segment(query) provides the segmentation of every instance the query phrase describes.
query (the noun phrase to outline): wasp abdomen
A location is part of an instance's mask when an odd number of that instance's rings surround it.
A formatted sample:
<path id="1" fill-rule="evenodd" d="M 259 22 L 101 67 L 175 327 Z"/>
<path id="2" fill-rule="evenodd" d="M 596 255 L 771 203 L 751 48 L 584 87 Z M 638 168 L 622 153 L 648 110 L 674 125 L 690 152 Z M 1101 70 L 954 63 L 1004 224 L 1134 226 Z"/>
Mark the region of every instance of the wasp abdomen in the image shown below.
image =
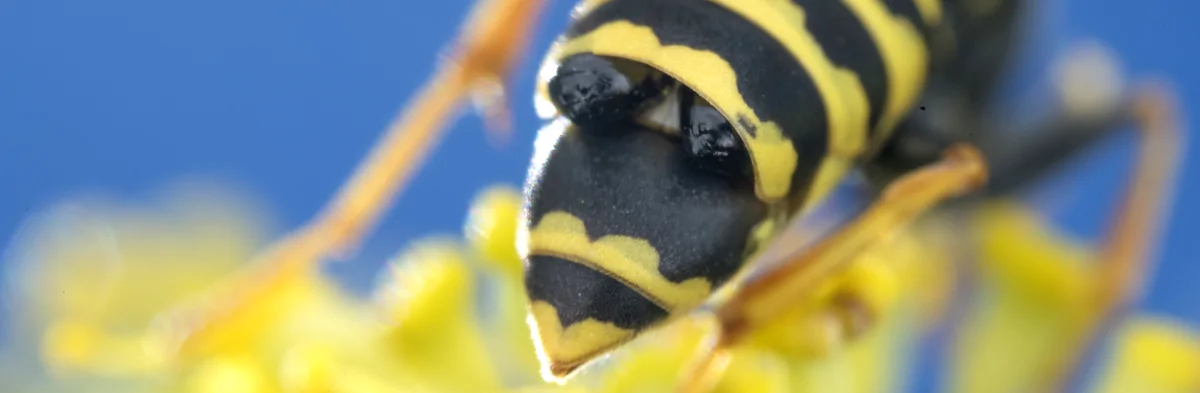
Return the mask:
<path id="1" fill-rule="evenodd" d="M 543 145 L 546 161 L 535 161 L 531 170 L 525 219 L 526 283 L 533 306 L 533 317 L 550 376 L 561 377 L 588 360 L 627 341 L 649 327 L 696 308 L 743 266 L 751 229 L 765 218 L 767 208 L 754 197 L 752 185 L 731 183 L 727 178 L 696 167 L 677 137 L 628 122 L 618 127 L 594 130 L 572 127 L 562 131 L 553 145 Z"/>
<path id="2" fill-rule="evenodd" d="M 543 355 L 547 358 L 548 375 L 561 378 L 572 372 L 602 351 L 632 339 L 639 332 L 667 319 L 668 312 L 616 278 L 576 262 L 553 256 L 539 255 L 528 259 L 525 280 L 533 314 Z"/>
<path id="3" fill-rule="evenodd" d="M 562 325 L 569 326 L 590 319 L 610 323 L 624 330 L 641 330 L 667 317 L 667 311 L 617 279 L 584 265 L 554 256 L 539 255 L 531 257 L 526 272 L 527 289 L 532 300 L 546 302 L 553 306 Z"/>
<path id="4" fill-rule="evenodd" d="M 543 91 L 572 125 L 559 121 L 542 131 L 526 185 L 527 275 L 534 324 L 550 376 L 563 377 L 583 363 L 660 322 L 694 309 L 741 269 L 750 255 L 780 228 L 767 213 L 793 214 L 819 201 L 885 132 L 911 105 L 924 79 L 927 54 L 920 27 L 913 23 L 923 3 L 928 10 L 935 0 L 810 0 L 768 1 L 726 0 L 604 0 L 579 15 L 549 58 L 560 66 Z"/>

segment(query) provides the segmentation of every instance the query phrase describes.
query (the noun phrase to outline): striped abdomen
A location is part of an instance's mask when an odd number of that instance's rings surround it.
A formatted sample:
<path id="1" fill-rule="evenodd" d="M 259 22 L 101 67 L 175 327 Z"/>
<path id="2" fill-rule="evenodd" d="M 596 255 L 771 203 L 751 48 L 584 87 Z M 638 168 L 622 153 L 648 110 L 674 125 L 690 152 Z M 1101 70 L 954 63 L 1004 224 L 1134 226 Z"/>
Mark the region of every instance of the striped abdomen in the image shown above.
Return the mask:
<path id="1" fill-rule="evenodd" d="M 925 27 L 940 20 L 940 2 L 932 0 L 645 0 L 608 0 L 593 7 L 572 25 L 556 55 L 561 58 L 582 52 L 624 58 L 647 64 L 669 74 L 707 99 L 731 120 L 751 151 L 759 198 L 770 203 L 786 200 L 792 208 L 800 208 L 820 199 L 843 175 L 858 155 L 880 142 L 912 106 L 921 90 L 928 67 Z"/>
<path id="2" fill-rule="evenodd" d="M 929 68 L 923 26 L 939 17 L 936 1 L 826 0 L 591 0 L 549 57 L 558 76 L 583 70 L 587 75 L 569 85 L 579 90 L 563 93 L 563 83 L 538 90 L 593 98 L 571 102 L 598 103 L 604 108 L 571 108 L 573 125 L 560 122 L 542 131 L 528 181 L 524 245 L 527 249 L 526 280 L 539 339 L 551 373 L 560 376 L 644 330 L 693 309 L 744 267 L 745 260 L 792 216 L 821 200 L 863 154 L 882 141 L 915 102 Z M 720 112 L 747 151 L 752 173 L 742 183 L 696 169 L 679 146 L 679 136 L 656 132 L 622 116 L 639 108 L 640 96 L 653 95 L 659 79 L 626 64 L 589 55 L 626 60 L 662 72 Z M 598 89 L 618 99 L 594 100 Z M 569 67 L 556 65 L 563 59 L 579 62 Z"/>

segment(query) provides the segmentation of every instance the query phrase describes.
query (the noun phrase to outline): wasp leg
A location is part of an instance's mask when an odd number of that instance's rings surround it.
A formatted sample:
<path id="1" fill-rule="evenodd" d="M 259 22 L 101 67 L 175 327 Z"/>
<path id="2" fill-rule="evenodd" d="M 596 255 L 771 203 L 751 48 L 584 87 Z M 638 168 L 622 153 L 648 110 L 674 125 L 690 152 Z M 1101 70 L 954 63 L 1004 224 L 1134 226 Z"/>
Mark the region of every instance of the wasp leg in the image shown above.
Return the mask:
<path id="1" fill-rule="evenodd" d="M 814 290 L 820 282 L 843 268 L 866 250 L 944 200 L 976 190 L 986 182 L 987 171 L 984 159 L 976 149 L 967 145 L 956 145 L 949 148 L 941 160 L 899 178 L 862 214 L 827 238 L 795 253 L 788 254 L 780 261 L 762 261 L 776 267 L 765 274 L 742 282 L 737 291 L 712 310 L 720 327 L 713 342 L 702 349 L 695 364 L 681 382 L 684 388 L 705 387 L 709 380 L 719 379 L 707 373 L 720 370 L 710 366 L 721 362 L 725 348 L 736 344 L 750 332 L 767 324 Z"/>
<path id="2" fill-rule="evenodd" d="M 1049 117 L 1022 129 L 1003 126 L 986 127 L 983 132 L 976 135 L 971 140 L 983 150 L 989 161 L 991 176 L 985 195 L 993 197 L 1011 194 L 1031 185 L 1107 137 L 1114 135 L 1132 121 L 1128 102 L 1124 102 L 1126 91 L 1117 60 L 1104 46 L 1096 43 L 1079 44 L 1060 59 L 1051 78 L 1055 81 L 1054 92 L 1057 97 L 1054 110 Z M 984 119 L 981 124 L 1000 124 L 1004 122 Z"/>
<path id="3" fill-rule="evenodd" d="M 957 143 L 969 143 L 980 148 L 987 160 L 990 180 L 980 196 L 993 197 L 1011 194 L 1035 183 L 1106 138 L 1115 134 L 1130 120 L 1123 100 L 1125 93 L 1118 62 L 1101 44 L 1081 44 L 1059 59 L 1051 78 L 1056 82 L 1053 91 L 1054 101 L 1036 104 L 1038 109 L 1051 107 L 1043 118 L 1027 123 L 1014 124 L 1013 118 L 1022 117 L 996 111 L 991 102 L 976 103 L 971 90 L 942 79 L 932 78 L 917 108 L 898 128 L 879 153 L 864 164 L 864 173 L 877 191 L 897 176 L 937 160 L 945 148 Z"/>
<path id="4" fill-rule="evenodd" d="M 345 252 L 363 238 L 414 174 L 463 100 L 481 92 L 491 95 L 484 112 L 490 114 L 492 132 L 503 130 L 505 124 L 495 124 L 495 119 L 505 119 L 500 87 L 523 55 L 546 0 L 481 0 L 464 26 L 457 41 L 451 46 L 447 60 L 436 72 L 422 90 L 389 127 L 367 158 L 319 216 L 304 227 L 290 234 L 261 254 L 248 275 L 236 277 L 219 299 L 206 300 L 199 310 L 186 309 L 166 318 L 166 330 L 174 350 L 197 349 L 197 345 L 211 346 L 218 336 L 230 334 L 228 326 L 242 326 L 251 318 L 262 320 L 264 312 L 274 309 L 270 304 L 323 261 Z"/>
<path id="5" fill-rule="evenodd" d="M 725 342 L 725 335 L 722 323 L 711 315 L 703 315 L 699 316 L 706 323 L 708 330 L 696 353 L 681 374 L 680 384 L 675 390 L 680 393 L 700 393 L 713 391 L 733 357 Z"/>
<path id="6" fill-rule="evenodd" d="M 528 45 L 532 29 L 544 4 L 544 0 L 483 0 L 478 4 L 452 51 L 447 63 L 436 73 L 416 99 L 389 128 L 368 159 L 359 167 L 351 181 L 345 185 L 325 212 L 310 227 L 312 231 L 322 232 L 331 250 L 341 249 L 361 238 L 415 172 L 462 100 L 472 94 L 501 94 L 499 90 Z M 485 113 L 507 112 L 502 101 L 491 101 Z M 494 133 L 503 130 L 507 124 L 492 123 Z"/>
<path id="7" fill-rule="evenodd" d="M 1097 273 L 1094 291 L 1083 321 L 1077 325 L 1080 332 L 1069 336 L 1076 338 L 1056 361 L 1046 377 L 1047 386 L 1060 391 L 1069 386 L 1080 371 L 1079 366 L 1086 354 L 1093 349 L 1107 325 L 1117 322 L 1140 297 L 1146 276 L 1150 270 L 1151 250 L 1173 191 L 1174 179 L 1182 153 L 1183 138 L 1178 127 L 1173 95 L 1164 87 L 1150 86 L 1136 93 L 1128 111 L 1136 122 L 1141 141 L 1130 180 L 1124 188 L 1122 199 L 1106 232 L 1096 264 Z"/>

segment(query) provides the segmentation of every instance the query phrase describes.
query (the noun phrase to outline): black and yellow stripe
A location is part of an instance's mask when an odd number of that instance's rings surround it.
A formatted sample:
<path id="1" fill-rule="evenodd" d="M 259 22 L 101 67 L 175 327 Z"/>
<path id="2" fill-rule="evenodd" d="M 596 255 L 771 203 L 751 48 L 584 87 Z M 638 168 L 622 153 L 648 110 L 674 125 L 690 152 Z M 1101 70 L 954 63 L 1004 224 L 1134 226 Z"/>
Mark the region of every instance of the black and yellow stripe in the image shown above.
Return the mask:
<path id="1" fill-rule="evenodd" d="M 916 100 L 928 69 L 926 38 L 929 25 L 940 21 L 941 5 L 937 0 L 764 0 L 760 1 L 612 0 L 592 3 L 565 35 L 554 56 L 561 58 L 582 52 L 625 58 L 651 65 L 692 88 L 729 118 L 748 146 L 755 170 L 757 194 L 766 202 L 788 201 L 794 209 L 815 204 L 843 177 L 861 153 L 882 142 Z"/>
<path id="2" fill-rule="evenodd" d="M 753 22 L 739 17 L 717 3 L 689 0 L 611 0 L 596 7 L 576 22 L 567 33 L 559 57 L 580 53 L 589 53 L 630 59 L 653 66 L 687 85 L 710 102 L 728 118 L 747 144 L 756 173 L 756 187 L 761 199 L 778 202 L 793 192 L 792 181 L 793 176 L 812 176 L 829 149 L 825 103 L 820 99 L 812 79 L 786 48 Z"/>
<path id="3" fill-rule="evenodd" d="M 552 61 L 583 53 L 622 58 L 645 64 L 667 74 L 708 101 L 728 119 L 748 149 L 754 170 L 754 190 L 740 190 L 688 171 L 681 151 L 663 134 L 635 129 L 593 137 L 566 126 L 539 148 L 530 176 L 524 233 L 528 249 L 526 276 L 536 329 L 549 376 L 562 377 L 591 358 L 634 337 L 643 330 L 693 309 L 741 269 L 750 252 L 784 226 L 776 213 L 799 214 L 821 201 L 853 166 L 882 143 L 916 102 L 930 68 L 928 36 L 941 18 L 941 0 L 589 0 L 577 7 L 577 18 L 548 57 Z"/>
<path id="4" fill-rule="evenodd" d="M 641 331 L 695 308 L 742 268 L 752 229 L 766 217 L 766 208 L 748 185 L 733 190 L 725 180 L 692 170 L 683 150 L 666 134 L 640 128 L 595 134 L 558 122 L 543 130 L 543 137 L 554 142 L 536 146 L 545 159 L 535 159 L 528 187 L 522 241 L 527 247 L 525 278 L 542 354 L 549 357 L 547 374 L 560 377 L 599 353 L 623 343 Z"/>

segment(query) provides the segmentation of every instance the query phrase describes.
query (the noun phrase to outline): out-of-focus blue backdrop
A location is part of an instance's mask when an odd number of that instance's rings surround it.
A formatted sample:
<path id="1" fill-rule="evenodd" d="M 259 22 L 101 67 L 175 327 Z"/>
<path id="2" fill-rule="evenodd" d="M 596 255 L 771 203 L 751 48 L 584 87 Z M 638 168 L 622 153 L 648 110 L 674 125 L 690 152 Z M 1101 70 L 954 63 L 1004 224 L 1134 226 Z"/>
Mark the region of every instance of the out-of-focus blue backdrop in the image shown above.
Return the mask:
<path id="1" fill-rule="evenodd" d="M 292 0 L 169 2 L 142 0 L 81 1 L 45 0 L 7 0 L 0 4 L 0 238 L 8 239 L 24 217 L 57 200 L 86 191 L 100 190 L 131 198 L 143 197 L 184 176 L 202 176 L 231 182 L 251 191 L 272 208 L 282 228 L 296 227 L 317 211 L 376 139 L 381 129 L 431 72 L 443 45 L 454 36 L 471 0 L 416 1 L 363 0 L 348 2 Z M 486 183 L 522 181 L 537 123 L 530 100 L 538 53 L 516 75 L 513 92 L 517 137 L 503 150 L 488 145 L 478 117 L 463 117 L 356 260 L 333 268 L 350 282 L 365 287 L 386 258 L 416 236 L 438 232 L 458 234 L 469 198 Z M 1200 113 L 1200 72 L 1193 71 L 1200 56 L 1200 27 L 1190 19 L 1200 11 L 1200 3 L 1181 0 L 1048 0 L 1036 22 L 1038 35 L 1014 87 L 1031 88 L 1054 52 L 1082 39 L 1099 38 L 1119 53 L 1129 76 L 1162 75 L 1177 83 L 1185 113 Z M 1159 269 L 1144 308 L 1170 313 L 1200 325 L 1200 309 L 1193 283 L 1200 275 L 1200 243 L 1195 241 L 1200 225 L 1200 160 L 1188 159 L 1159 258 Z M 1061 213 L 1063 227 L 1082 236 L 1096 236 L 1116 193 L 1128 169 L 1130 136 L 1111 139 L 1051 182 Z M 543 50 L 566 23 L 571 2 L 556 0 L 546 15 L 532 49 Z M 1189 151 L 1199 151 L 1192 136 Z"/>

